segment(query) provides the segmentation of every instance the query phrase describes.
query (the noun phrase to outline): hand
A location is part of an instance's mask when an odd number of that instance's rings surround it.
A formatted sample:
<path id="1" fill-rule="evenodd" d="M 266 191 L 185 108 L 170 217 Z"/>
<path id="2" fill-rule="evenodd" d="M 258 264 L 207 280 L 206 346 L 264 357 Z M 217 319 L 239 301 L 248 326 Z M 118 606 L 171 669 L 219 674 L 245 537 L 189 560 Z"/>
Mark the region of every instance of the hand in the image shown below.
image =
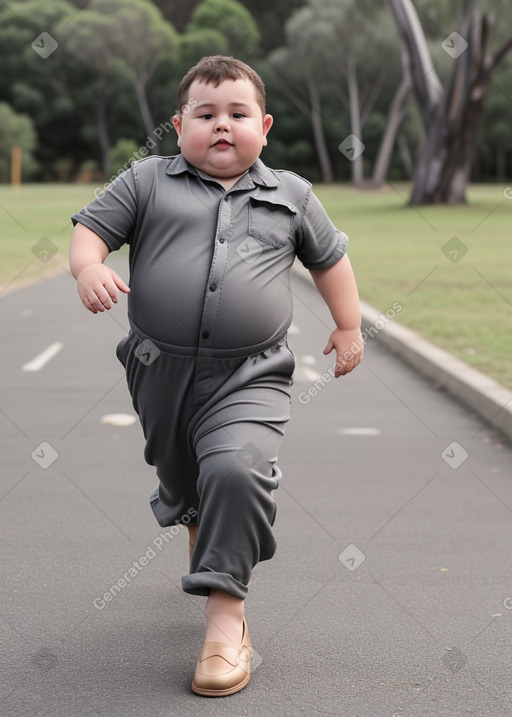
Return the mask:
<path id="1" fill-rule="evenodd" d="M 337 329 L 333 331 L 323 352 L 326 356 L 334 349 L 336 352 L 336 357 L 335 378 L 350 373 L 360 362 L 362 358 L 364 350 L 364 344 L 360 329 L 347 330 Z"/>
<path id="2" fill-rule="evenodd" d="M 78 275 L 77 278 L 77 288 L 82 302 L 86 308 L 94 314 L 111 309 L 112 303 L 117 303 L 117 288 L 125 293 L 129 293 L 130 289 L 117 273 L 109 267 L 99 263 L 87 265 Z"/>

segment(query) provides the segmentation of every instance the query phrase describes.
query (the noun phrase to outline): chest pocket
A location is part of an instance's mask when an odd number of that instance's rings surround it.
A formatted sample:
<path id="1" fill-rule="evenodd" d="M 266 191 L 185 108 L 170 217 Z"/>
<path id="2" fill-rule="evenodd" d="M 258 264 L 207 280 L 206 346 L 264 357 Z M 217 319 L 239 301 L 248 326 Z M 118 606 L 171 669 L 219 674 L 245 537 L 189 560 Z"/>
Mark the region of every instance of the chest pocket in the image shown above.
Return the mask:
<path id="1" fill-rule="evenodd" d="M 248 233 L 259 240 L 277 248 L 285 246 L 291 239 L 293 228 L 293 220 L 297 212 L 296 208 L 290 203 L 283 201 L 274 201 L 270 198 L 265 198 L 251 197 L 249 202 L 248 223 Z"/>

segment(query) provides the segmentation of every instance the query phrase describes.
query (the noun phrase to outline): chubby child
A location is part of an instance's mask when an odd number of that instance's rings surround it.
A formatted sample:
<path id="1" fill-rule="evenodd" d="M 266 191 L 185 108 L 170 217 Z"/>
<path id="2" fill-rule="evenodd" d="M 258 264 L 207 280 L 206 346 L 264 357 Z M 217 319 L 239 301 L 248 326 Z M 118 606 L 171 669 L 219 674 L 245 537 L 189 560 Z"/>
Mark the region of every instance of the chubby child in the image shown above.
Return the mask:
<path id="1" fill-rule="evenodd" d="M 273 494 L 281 478 L 276 458 L 290 410 L 290 396 L 294 359 L 285 338 L 292 319 L 290 272 L 296 256 L 310 272 L 336 323 L 323 353 L 336 352 L 336 378 L 356 368 L 363 353 L 356 282 L 346 252 L 347 236 L 333 226 L 307 181 L 291 172 L 271 170 L 259 159 L 274 118 L 266 113 L 264 84 L 253 68 L 229 56 L 205 57 L 186 74 L 180 85 L 177 112 L 173 119 L 181 153 L 171 157 L 150 156 L 135 162 L 84 209 L 73 215 L 70 265 L 83 305 L 94 314 L 111 309 L 119 291 L 128 293 L 129 334 L 118 344 L 117 355 L 126 370 L 128 387 L 145 435 L 145 460 L 155 467 L 159 481 L 149 500 L 159 525 L 187 524 L 190 544 L 190 572 L 181 579 L 184 592 L 206 596 L 206 638 L 193 675 L 192 691 L 204 696 L 224 696 L 241 690 L 249 681 L 252 650 L 243 608 L 251 573 L 257 562 L 272 558 L 276 547 L 272 531 L 276 510 Z M 130 249 L 130 287 L 104 262 L 107 255 L 128 242 Z"/>

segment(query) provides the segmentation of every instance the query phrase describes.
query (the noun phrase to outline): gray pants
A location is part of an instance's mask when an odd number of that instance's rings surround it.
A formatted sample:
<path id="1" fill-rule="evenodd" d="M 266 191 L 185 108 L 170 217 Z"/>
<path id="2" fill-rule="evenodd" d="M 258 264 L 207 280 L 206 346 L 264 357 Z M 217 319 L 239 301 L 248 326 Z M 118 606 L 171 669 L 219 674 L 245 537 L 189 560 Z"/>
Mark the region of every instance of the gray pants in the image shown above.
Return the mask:
<path id="1" fill-rule="evenodd" d="M 189 573 L 182 578 L 183 591 L 197 595 L 208 595 L 211 588 L 220 589 L 245 599 L 252 569 L 257 563 L 273 556 L 276 544 L 271 529 L 275 519 L 276 506 L 271 494 L 278 486 L 281 474 L 277 466 L 277 454 L 290 412 L 290 398 L 294 358 L 284 338 L 263 353 L 241 358 L 207 358 L 183 354 L 183 349 L 145 340 L 143 334 L 133 329 L 117 346 L 117 356 L 126 369 L 128 387 L 146 439 L 145 458 L 150 465 L 154 465 L 160 482 L 150 499 L 152 509 L 161 527 L 177 524 L 199 525 Z"/>

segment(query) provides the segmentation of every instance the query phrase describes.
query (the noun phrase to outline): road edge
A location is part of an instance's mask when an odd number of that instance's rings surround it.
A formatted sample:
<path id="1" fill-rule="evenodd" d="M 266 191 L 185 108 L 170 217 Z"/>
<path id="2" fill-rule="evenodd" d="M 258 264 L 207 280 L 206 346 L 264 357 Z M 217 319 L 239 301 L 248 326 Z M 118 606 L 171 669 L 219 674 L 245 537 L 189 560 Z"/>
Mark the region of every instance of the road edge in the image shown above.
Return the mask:
<path id="1" fill-rule="evenodd" d="M 483 428 L 491 426 L 499 430 L 512 442 L 512 391 L 493 379 L 473 368 L 461 360 L 427 340 L 398 322 L 394 318 L 390 320 L 387 316 L 365 302 L 361 302 L 362 328 L 368 333 L 371 328 L 370 336 L 375 338 L 404 362 L 414 367 L 426 378 L 434 381 L 456 399 L 477 413 L 485 422 Z M 308 270 L 296 263 L 293 267 L 293 273 L 314 286 L 313 280 Z"/>
<path id="2" fill-rule="evenodd" d="M 54 267 L 50 269 L 31 276 L 27 278 L 10 280 L 3 288 L 0 288 L 0 299 L 12 293 L 29 287 L 39 283 L 56 277 L 67 272 L 69 273 L 69 268 L 60 264 L 57 268 Z"/>

